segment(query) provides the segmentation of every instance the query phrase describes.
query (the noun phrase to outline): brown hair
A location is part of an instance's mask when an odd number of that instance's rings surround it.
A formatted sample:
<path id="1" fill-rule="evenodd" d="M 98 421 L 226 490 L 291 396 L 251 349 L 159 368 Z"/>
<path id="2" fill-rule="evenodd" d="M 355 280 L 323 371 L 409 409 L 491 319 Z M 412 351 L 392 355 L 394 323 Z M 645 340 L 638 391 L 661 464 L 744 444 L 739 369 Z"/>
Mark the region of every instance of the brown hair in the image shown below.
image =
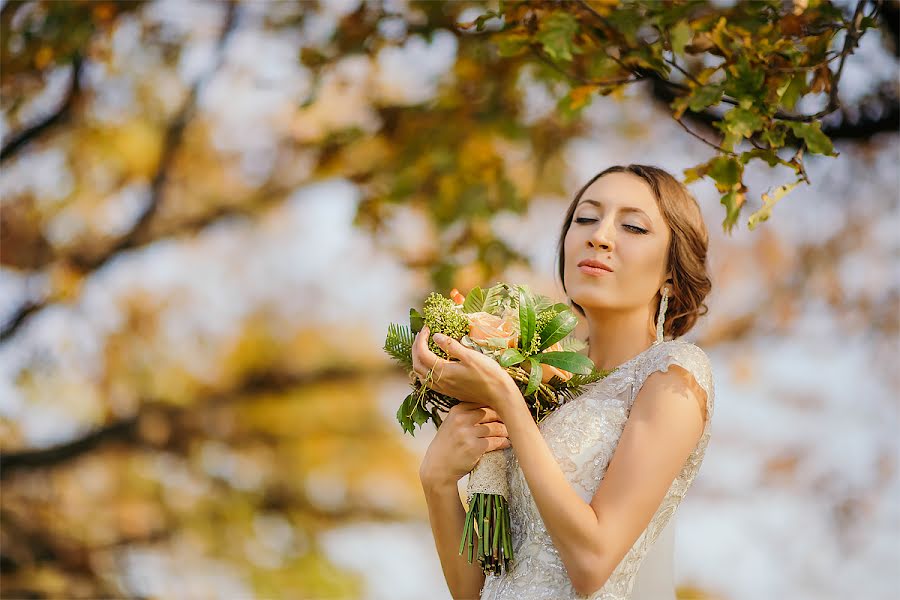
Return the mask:
<path id="1" fill-rule="evenodd" d="M 630 173 L 643 179 L 651 188 L 663 217 L 671 231 L 667 269 L 672 271 L 672 283 L 669 287 L 669 295 L 663 331 L 665 335 L 677 338 L 688 332 L 694 325 L 698 317 L 708 313 L 708 308 L 704 301 L 711 289 L 711 282 L 707 269 L 708 232 L 696 200 L 683 184 L 666 171 L 657 167 L 637 164 L 632 164 L 625 166 L 614 165 L 591 178 L 578 192 L 567 210 L 560 235 L 558 249 L 558 270 L 563 289 L 565 292 L 565 240 L 577 205 L 584 191 L 595 181 L 606 174 L 615 172 Z M 570 299 L 572 306 L 584 317 L 586 312 L 579 305 Z M 661 295 L 657 292 L 654 315 L 658 312 Z"/>

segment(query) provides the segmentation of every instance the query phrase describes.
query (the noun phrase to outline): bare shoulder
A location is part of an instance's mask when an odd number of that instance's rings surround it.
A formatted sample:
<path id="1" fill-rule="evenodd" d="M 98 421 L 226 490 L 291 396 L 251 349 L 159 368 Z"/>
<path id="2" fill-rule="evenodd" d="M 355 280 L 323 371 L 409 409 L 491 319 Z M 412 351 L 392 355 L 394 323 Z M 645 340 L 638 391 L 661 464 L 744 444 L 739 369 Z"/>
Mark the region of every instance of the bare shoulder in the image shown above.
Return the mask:
<path id="1" fill-rule="evenodd" d="M 680 340 L 671 340 L 660 344 L 661 359 L 656 368 L 645 379 L 635 399 L 634 409 L 638 411 L 661 411 L 673 417 L 672 411 L 680 412 L 683 418 L 692 419 L 691 414 L 699 417 L 701 425 L 707 419 L 707 392 L 705 388 L 711 378 L 711 368 L 708 356 L 703 349 L 693 343 Z"/>

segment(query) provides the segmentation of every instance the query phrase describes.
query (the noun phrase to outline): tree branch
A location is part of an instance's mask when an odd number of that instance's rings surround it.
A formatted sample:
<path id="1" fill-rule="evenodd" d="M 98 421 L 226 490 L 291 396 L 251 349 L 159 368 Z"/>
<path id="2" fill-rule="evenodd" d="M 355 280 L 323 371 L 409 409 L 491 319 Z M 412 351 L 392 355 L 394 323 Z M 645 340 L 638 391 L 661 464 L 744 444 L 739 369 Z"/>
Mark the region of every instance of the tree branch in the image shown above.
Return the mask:
<path id="1" fill-rule="evenodd" d="M 70 118 L 77 99 L 80 95 L 81 89 L 79 81 L 84 59 L 79 53 L 75 53 L 71 63 L 71 77 L 69 88 L 63 101 L 59 106 L 56 111 L 21 131 L 12 135 L 10 140 L 0 149 L 0 163 L 5 162 L 30 142 L 52 128 L 66 122 Z"/>
<path id="2" fill-rule="evenodd" d="M 175 428 L 175 424 L 184 422 L 187 415 L 244 398 L 251 398 L 261 394 L 279 393 L 289 388 L 307 386 L 333 381 L 346 381 L 364 376 L 383 377 L 396 374 L 398 370 L 394 365 L 381 368 L 363 370 L 344 368 L 328 368 L 312 373 L 298 373 L 270 372 L 250 374 L 234 389 L 199 399 L 194 406 L 183 408 L 152 400 L 145 400 L 135 415 L 110 423 L 70 441 L 52 447 L 0 453 L 0 479 L 5 479 L 23 470 L 54 467 L 72 460 L 109 443 L 122 442 L 134 445 L 142 443 L 140 428 L 142 419 L 162 417 Z"/>
<path id="3" fill-rule="evenodd" d="M 84 272 L 95 271 L 110 261 L 121 252 L 143 244 L 141 239 L 149 228 L 152 220 L 163 200 L 165 186 L 170 168 L 177 150 L 181 143 L 186 128 L 196 109 L 196 102 L 199 90 L 202 86 L 221 66 L 224 59 L 223 50 L 237 23 L 237 2 L 232 0 L 227 3 L 227 12 L 217 44 L 218 58 L 214 66 L 202 77 L 195 81 L 182 108 L 167 128 L 161 157 L 151 184 L 150 200 L 131 228 L 112 245 L 98 256 L 81 256 L 76 254 L 68 258 L 69 262 Z M 41 310 L 49 304 L 47 299 L 29 302 L 16 310 L 0 331 L 0 342 L 6 341 L 15 334 L 31 315 Z"/>

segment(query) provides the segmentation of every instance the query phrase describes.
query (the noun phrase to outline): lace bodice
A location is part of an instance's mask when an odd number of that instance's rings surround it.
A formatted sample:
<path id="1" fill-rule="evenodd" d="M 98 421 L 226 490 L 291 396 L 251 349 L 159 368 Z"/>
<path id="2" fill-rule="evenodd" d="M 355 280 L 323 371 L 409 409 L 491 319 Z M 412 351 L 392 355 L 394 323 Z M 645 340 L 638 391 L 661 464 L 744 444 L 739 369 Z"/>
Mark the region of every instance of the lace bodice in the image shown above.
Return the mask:
<path id="1" fill-rule="evenodd" d="M 629 600 L 642 562 L 662 531 L 666 528 L 700 467 L 707 446 L 714 403 L 714 386 L 709 360 L 704 351 L 692 343 L 680 340 L 670 340 L 655 344 L 621 365 L 607 377 L 588 385 L 579 396 L 569 401 L 544 419 L 538 427 L 570 484 L 586 502 L 590 502 L 602 479 L 614 452 L 637 394 L 646 378 L 655 371 L 667 371 L 670 364 L 677 364 L 691 373 L 707 394 L 707 417 L 700 439 L 650 521 L 601 589 L 588 597 L 578 595 L 572 586 L 560 557 L 547 532 L 512 448 L 503 450 L 508 459 L 509 503 L 513 557 L 510 567 L 505 573 L 486 576 L 480 600 L 557 600 L 565 598 L 589 598 L 593 600 Z"/>

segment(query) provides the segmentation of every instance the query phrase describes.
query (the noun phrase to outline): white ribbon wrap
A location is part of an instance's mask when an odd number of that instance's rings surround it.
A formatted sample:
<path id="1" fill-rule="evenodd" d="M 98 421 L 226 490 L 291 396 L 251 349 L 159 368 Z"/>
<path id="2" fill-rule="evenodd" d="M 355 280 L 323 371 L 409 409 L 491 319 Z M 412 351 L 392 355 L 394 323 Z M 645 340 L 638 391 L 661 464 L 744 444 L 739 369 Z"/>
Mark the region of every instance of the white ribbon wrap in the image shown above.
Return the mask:
<path id="1" fill-rule="evenodd" d="M 507 477 L 509 452 L 512 448 L 506 448 L 488 452 L 483 455 L 470 473 L 467 488 L 467 503 L 470 504 L 474 493 L 498 494 L 509 500 L 509 490 Z"/>

